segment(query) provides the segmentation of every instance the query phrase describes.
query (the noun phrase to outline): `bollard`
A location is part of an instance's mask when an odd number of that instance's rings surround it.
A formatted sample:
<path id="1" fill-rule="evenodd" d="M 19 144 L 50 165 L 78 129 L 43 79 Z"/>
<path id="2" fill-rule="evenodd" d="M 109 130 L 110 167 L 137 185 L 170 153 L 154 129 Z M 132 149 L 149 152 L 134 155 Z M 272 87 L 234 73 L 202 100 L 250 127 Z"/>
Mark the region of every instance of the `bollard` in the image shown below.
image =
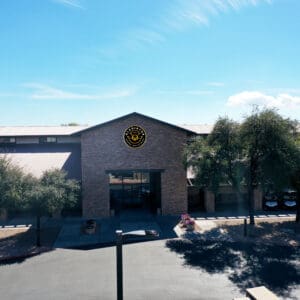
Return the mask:
<path id="1" fill-rule="evenodd" d="M 245 218 L 244 221 L 244 237 L 248 236 L 247 235 L 247 218 Z"/>

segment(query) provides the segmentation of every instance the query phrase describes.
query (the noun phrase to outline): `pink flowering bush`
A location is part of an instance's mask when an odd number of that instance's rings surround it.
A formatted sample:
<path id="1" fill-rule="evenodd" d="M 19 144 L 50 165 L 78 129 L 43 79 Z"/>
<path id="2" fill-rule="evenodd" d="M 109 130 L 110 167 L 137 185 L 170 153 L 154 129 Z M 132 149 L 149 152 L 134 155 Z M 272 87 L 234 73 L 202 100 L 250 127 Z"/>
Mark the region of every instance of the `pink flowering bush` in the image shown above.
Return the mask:
<path id="1" fill-rule="evenodd" d="M 183 214 L 181 215 L 181 219 L 182 221 L 186 220 L 191 219 L 190 215 L 188 214 Z"/>
<path id="2" fill-rule="evenodd" d="M 195 222 L 193 218 L 190 218 L 192 217 L 188 214 L 182 214 L 181 217 L 180 226 L 183 227 L 193 227 L 195 224 Z"/>

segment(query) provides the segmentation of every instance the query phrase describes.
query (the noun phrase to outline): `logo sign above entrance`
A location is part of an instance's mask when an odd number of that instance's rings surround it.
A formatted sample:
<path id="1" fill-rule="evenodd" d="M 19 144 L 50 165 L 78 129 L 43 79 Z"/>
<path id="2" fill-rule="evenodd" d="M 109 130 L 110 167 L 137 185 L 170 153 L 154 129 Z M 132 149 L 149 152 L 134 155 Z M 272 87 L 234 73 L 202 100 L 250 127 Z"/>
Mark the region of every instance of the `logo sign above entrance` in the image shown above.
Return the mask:
<path id="1" fill-rule="evenodd" d="M 128 128 L 127 128 L 124 134 L 124 140 L 126 144 L 130 147 L 134 148 L 138 148 L 142 146 L 145 142 L 146 138 L 146 134 L 143 128 L 142 128 L 139 126 L 135 125 Z"/>

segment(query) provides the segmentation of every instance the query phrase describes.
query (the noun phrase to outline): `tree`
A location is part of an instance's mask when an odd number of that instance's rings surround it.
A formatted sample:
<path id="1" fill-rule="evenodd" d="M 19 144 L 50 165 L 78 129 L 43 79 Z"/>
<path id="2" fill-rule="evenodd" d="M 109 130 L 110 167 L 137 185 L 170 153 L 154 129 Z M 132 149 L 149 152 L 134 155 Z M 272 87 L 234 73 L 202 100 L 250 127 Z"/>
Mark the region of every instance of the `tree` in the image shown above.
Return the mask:
<path id="1" fill-rule="evenodd" d="M 299 184 L 299 178 L 296 172 L 300 170 L 300 152 L 296 137 L 297 122 L 282 117 L 275 111 L 271 109 L 265 109 L 260 111 L 256 109 L 251 115 L 245 118 L 241 125 L 227 118 L 219 118 L 215 124 L 212 133 L 208 138 L 198 137 L 193 140 L 185 149 L 184 155 L 186 162 L 186 166 L 190 166 L 196 174 L 196 185 L 207 188 L 213 191 L 216 195 L 220 185 L 224 183 L 231 185 L 240 198 L 240 184 L 246 184 L 248 193 L 250 224 L 254 224 L 254 190 L 259 187 L 266 188 L 267 185 L 271 183 L 276 187 L 278 191 L 292 183 L 291 176 L 293 176 Z M 298 201 L 298 212 L 300 209 L 300 202 Z M 298 190 L 300 194 L 300 186 Z"/>
<path id="2" fill-rule="evenodd" d="M 43 175 L 40 180 L 42 186 L 46 188 L 51 188 L 47 190 L 48 196 L 47 206 L 48 212 L 52 215 L 61 211 L 65 206 L 72 207 L 76 204 L 79 198 L 80 186 L 77 180 L 67 178 L 67 172 L 57 169 L 52 169 L 54 170 L 45 171 Z"/>
<path id="3" fill-rule="evenodd" d="M 200 137 L 196 137 L 192 142 L 185 147 L 184 152 L 184 163 L 186 168 L 191 168 L 192 172 L 195 173 L 195 184 L 200 188 L 206 188 L 217 194 L 221 177 L 219 165 L 214 156 L 213 149 L 209 146 L 206 138 Z"/>
<path id="4" fill-rule="evenodd" d="M 9 210 L 13 210 L 21 206 L 21 203 L 23 199 L 24 185 L 24 175 L 21 168 L 12 164 L 8 158 L 4 157 L 5 158 L 0 158 L 0 208 L 5 210 L 5 211 Z"/>
<path id="5" fill-rule="evenodd" d="M 282 117 L 275 111 L 271 109 L 265 109 L 260 111 L 256 108 L 250 116 L 246 117 L 241 126 L 241 139 L 243 147 L 243 155 L 245 159 L 247 170 L 245 180 L 247 184 L 248 190 L 250 224 L 254 224 L 254 189 L 261 185 L 263 187 L 269 182 L 273 183 L 276 188 L 280 189 L 288 184 L 291 176 L 296 169 L 298 164 L 300 154 L 295 141 L 296 126 L 296 122 Z"/>
<path id="6" fill-rule="evenodd" d="M 192 168 L 196 174 L 196 185 L 207 188 L 213 191 L 216 195 L 221 184 L 228 184 L 232 186 L 240 198 L 240 185 L 243 178 L 242 167 L 242 163 L 240 159 L 241 149 L 242 149 L 239 140 L 239 124 L 226 117 L 218 119 L 213 128 L 212 132 L 208 138 L 198 137 L 193 140 L 185 149 L 185 154 L 184 156 L 188 166 Z"/>
<path id="7" fill-rule="evenodd" d="M 59 125 L 61 126 L 80 126 L 80 124 L 76 122 L 71 122 L 69 123 Z"/>
<path id="8" fill-rule="evenodd" d="M 296 223 L 300 223 L 300 162 L 298 162 L 298 166 L 296 171 L 293 173 L 292 178 L 292 185 L 297 191 L 297 204 L 296 219 Z M 297 134 L 296 141 L 297 148 L 300 149 L 300 136 L 298 135 Z M 300 156 L 299 159 L 300 161 Z"/>
<path id="9" fill-rule="evenodd" d="M 46 214 L 48 213 L 47 204 L 48 196 L 46 191 L 44 187 L 37 181 L 35 187 L 31 189 L 28 189 L 26 194 L 27 202 L 27 207 L 30 211 L 36 215 L 36 246 L 39 247 L 41 246 L 40 237 L 40 233 L 41 229 L 40 224 L 40 220 L 41 216 Z"/>
<path id="10" fill-rule="evenodd" d="M 297 190 L 297 204 L 296 219 L 296 223 L 300 223 L 300 166 L 297 171 L 292 175 L 291 179 L 291 183 L 293 187 Z"/>
<path id="11" fill-rule="evenodd" d="M 219 118 L 215 124 L 211 134 L 208 139 L 209 146 L 213 149 L 214 155 L 214 159 L 216 160 L 219 170 L 218 172 L 221 174 L 219 184 L 222 183 L 228 184 L 233 187 L 233 188 L 237 194 L 238 198 L 241 198 L 241 191 L 240 189 L 243 178 L 243 162 L 241 159 L 241 151 L 242 147 L 240 142 L 239 131 L 239 124 L 236 122 L 226 117 L 222 118 Z"/>
<path id="12" fill-rule="evenodd" d="M 36 215 L 37 220 L 36 241 L 36 245 L 40 247 L 40 220 L 41 216 L 46 215 L 52 215 L 58 212 L 60 213 L 62 209 L 66 206 L 71 207 L 75 205 L 78 200 L 79 196 L 80 188 L 78 181 L 71 179 L 67 179 L 67 173 L 58 169 L 53 169 L 55 170 L 46 171 L 42 176 L 36 183 L 35 187 L 28 190 L 27 198 L 29 207 Z"/>

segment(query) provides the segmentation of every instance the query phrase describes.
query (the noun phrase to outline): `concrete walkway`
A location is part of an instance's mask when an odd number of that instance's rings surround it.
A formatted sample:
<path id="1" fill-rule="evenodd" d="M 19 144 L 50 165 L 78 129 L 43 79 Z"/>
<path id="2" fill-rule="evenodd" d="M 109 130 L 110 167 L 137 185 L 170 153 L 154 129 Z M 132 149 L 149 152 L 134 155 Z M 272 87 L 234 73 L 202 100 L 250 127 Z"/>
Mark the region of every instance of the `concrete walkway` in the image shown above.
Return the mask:
<path id="1" fill-rule="evenodd" d="M 146 230 L 156 230 L 162 238 L 169 235 L 167 225 L 166 227 L 162 221 L 160 226 L 159 221 L 156 217 L 149 218 L 143 221 L 140 219 L 135 220 L 131 218 L 128 219 L 124 218 L 112 217 L 114 218 L 100 219 L 96 220 L 97 225 L 95 233 L 88 235 L 83 232 L 84 220 L 80 218 L 76 219 L 68 219 L 64 221 L 62 228 L 58 236 L 54 245 L 55 248 L 71 248 L 83 246 L 90 246 L 94 245 L 114 243 L 116 237 L 115 233 L 119 228 L 125 232 L 145 229 Z M 165 227 L 164 233 L 161 227 L 161 225 Z M 175 220 L 174 221 L 172 217 L 173 222 L 170 223 L 171 227 Z"/>
<path id="2" fill-rule="evenodd" d="M 115 237 L 115 231 L 117 227 L 118 222 L 115 218 L 105 219 L 96 219 L 96 232 L 93 234 L 86 234 L 83 232 L 84 220 L 81 218 L 73 218 L 71 219 L 66 219 L 63 224 L 60 232 L 54 244 L 54 248 L 68 248 L 84 246 L 94 245 L 102 243 L 108 243 L 112 242 Z"/>

